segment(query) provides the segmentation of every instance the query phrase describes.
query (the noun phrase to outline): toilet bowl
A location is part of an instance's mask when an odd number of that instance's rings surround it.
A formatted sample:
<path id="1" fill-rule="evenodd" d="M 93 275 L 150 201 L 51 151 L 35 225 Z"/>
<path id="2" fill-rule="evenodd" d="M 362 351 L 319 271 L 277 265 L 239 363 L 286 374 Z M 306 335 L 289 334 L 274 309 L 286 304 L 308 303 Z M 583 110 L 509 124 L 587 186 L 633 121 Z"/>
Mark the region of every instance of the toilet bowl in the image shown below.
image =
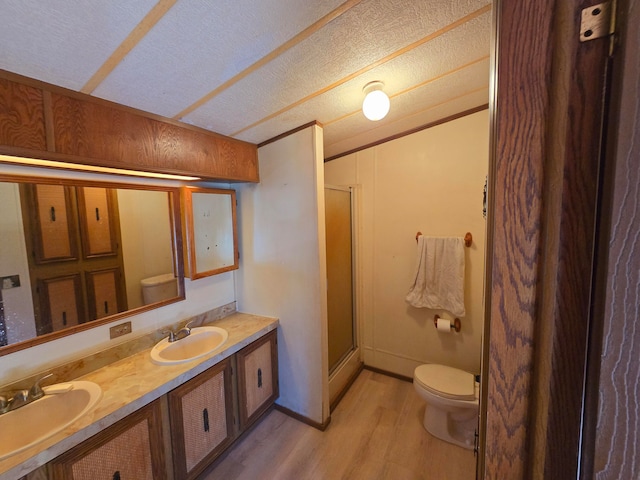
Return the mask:
<path id="1" fill-rule="evenodd" d="M 478 394 L 479 386 L 472 374 L 458 369 L 442 365 L 432 364 L 426 364 L 416 368 L 414 372 L 413 385 L 418 394 L 426 403 L 423 425 L 426 430 L 434 436 L 440 439 L 467 449 L 473 449 L 479 409 Z"/>
<path id="2" fill-rule="evenodd" d="M 169 299 L 178 296 L 177 280 L 172 272 L 147 278 L 141 280 L 142 295 L 143 299 L 143 304 L 147 305 Z"/>

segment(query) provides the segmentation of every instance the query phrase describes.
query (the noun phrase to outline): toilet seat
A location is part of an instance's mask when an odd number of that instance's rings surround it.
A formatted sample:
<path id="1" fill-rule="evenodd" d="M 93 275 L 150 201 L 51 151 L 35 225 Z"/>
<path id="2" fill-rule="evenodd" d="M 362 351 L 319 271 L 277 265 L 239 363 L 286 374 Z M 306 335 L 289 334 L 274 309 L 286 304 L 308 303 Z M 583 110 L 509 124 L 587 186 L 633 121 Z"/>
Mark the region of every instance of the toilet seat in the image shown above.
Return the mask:
<path id="1" fill-rule="evenodd" d="M 475 400 L 475 380 L 472 374 L 455 368 L 442 365 L 432 364 L 427 364 L 419 366 L 415 369 L 414 376 L 415 380 L 425 389 L 436 395 L 450 399 L 471 401 Z"/>

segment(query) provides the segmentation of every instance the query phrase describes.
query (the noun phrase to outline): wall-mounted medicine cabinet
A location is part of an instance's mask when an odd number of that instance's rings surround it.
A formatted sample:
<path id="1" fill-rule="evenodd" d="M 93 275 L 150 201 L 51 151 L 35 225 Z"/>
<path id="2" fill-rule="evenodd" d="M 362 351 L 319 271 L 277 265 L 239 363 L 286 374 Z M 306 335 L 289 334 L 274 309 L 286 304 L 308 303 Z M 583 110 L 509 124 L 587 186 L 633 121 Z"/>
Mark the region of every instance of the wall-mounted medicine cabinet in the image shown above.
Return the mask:
<path id="1" fill-rule="evenodd" d="M 235 190 L 194 187 L 182 187 L 181 192 L 182 209 L 185 227 L 185 262 L 186 276 L 193 280 L 236 269 L 239 267 L 239 262 L 236 219 L 236 195 Z"/>

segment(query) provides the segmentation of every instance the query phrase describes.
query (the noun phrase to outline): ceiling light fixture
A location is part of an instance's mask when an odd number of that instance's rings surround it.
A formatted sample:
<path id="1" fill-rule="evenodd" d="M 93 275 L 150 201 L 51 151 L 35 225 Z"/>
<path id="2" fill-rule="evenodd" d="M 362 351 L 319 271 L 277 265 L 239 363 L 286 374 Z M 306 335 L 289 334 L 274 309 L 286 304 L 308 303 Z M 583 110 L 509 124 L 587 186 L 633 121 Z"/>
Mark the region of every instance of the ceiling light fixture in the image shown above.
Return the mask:
<path id="1" fill-rule="evenodd" d="M 363 89 L 365 96 L 362 107 L 363 112 L 366 118 L 373 121 L 378 121 L 386 116 L 390 107 L 390 102 L 389 98 L 382 90 L 384 83 L 380 81 L 373 81 L 366 84 Z"/>

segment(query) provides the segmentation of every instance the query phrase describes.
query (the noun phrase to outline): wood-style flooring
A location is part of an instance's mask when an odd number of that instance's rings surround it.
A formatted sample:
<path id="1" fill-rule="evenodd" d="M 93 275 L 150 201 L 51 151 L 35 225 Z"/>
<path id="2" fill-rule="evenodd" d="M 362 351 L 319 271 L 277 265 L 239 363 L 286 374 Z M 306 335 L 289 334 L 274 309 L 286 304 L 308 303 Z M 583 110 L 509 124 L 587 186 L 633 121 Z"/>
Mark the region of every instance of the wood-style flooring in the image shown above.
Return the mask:
<path id="1" fill-rule="evenodd" d="M 240 442 L 231 449 L 220 463 L 203 478 L 207 480 L 268 480 L 272 479 L 285 480 L 303 479 L 332 480 L 344 479 L 385 480 L 419 479 L 428 480 L 475 480 L 475 458 L 473 452 L 434 438 L 421 426 L 425 406 L 410 383 L 364 369 L 333 412 L 330 425 L 322 432 L 275 410 L 270 413 Z"/>

